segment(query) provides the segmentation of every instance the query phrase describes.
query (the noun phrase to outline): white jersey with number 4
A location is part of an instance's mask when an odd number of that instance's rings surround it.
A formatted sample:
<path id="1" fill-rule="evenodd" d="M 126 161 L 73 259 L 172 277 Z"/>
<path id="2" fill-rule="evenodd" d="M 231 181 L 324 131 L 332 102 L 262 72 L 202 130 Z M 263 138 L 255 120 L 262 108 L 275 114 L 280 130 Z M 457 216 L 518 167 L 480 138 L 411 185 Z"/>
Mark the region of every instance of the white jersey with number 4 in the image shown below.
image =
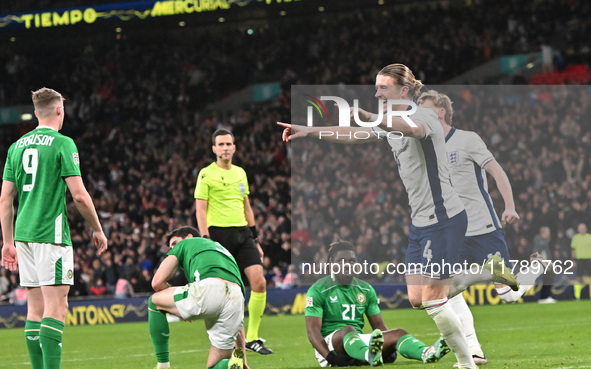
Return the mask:
<path id="1" fill-rule="evenodd" d="M 424 139 L 418 139 L 407 137 L 400 138 L 394 135 L 386 135 L 384 130 L 378 127 L 372 129 L 379 138 L 386 138 L 391 147 L 398 166 L 399 173 L 408 194 L 411 211 L 412 224 L 417 227 L 422 227 L 432 225 L 450 218 L 460 213 L 464 208 L 461 201 L 451 185 L 448 168 L 446 162 L 446 155 L 443 129 L 434 112 L 430 109 L 418 107 L 416 113 L 409 116 L 412 121 L 423 123 L 426 134 Z"/>
<path id="2" fill-rule="evenodd" d="M 489 233 L 501 228 L 499 219 L 494 209 L 489 193 L 484 166 L 494 158 L 479 135 L 474 132 L 461 130 L 452 127 L 445 140 L 446 144 L 447 160 L 450 170 L 452 184 L 462 201 L 467 212 L 468 220 L 468 225 L 466 236 L 474 236 Z"/>

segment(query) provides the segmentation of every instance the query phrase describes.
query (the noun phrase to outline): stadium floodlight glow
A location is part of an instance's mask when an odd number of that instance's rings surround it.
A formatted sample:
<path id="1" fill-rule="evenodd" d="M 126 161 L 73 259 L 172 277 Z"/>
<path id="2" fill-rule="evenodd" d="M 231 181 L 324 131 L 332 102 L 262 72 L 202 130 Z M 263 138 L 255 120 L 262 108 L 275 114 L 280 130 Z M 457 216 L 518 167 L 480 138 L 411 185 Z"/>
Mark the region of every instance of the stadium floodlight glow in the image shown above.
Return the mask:
<path id="1" fill-rule="evenodd" d="M 117 27 L 115 30 L 116 33 L 121 33 L 122 31 L 121 27 Z"/>
<path id="2" fill-rule="evenodd" d="M 525 66 L 529 69 L 531 69 L 535 66 L 534 65 L 533 63 L 529 63 Z"/>
<path id="3" fill-rule="evenodd" d="M 278 14 L 280 14 L 280 16 L 284 16 L 288 13 L 286 11 L 282 11 Z"/>
<path id="4" fill-rule="evenodd" d="M 225 18 L 223 17 L 221 17 L 217 20 L 221 23 L 225 22 Z"/>
<path id="5" fill-rule="evenodd" d="M 180 27 L 183 27 L 187 24 L 183 21 L 180 21 L 179 24 Z"/>
<path id="6" fill-rule="evenodd" d="M 11 37 L 10 40 L 11 42 L 15 42 L 16 40 L 16 38 L 15 37 Z"/>
<path id="7" fill-rule="evenodd" d="M 254 30 L 251 28 L 249 28 L 246 33 L 249 35 L 253 35 L 254 34 Z"/>
<path id="8" fill-rule="evenodd" d="M 385 1 L 383 0 L 378 0 L 378 5 L 384 5 Z"/>
<path id="9" fill-rule="evenodd" d="M 325 11 L 325 8 L 322 6 L 321 5 L 318 9 L 319 12 L 321 12 Z"/>
<path id="10" fill-rule="evenodd" d="M 21 120 L 24 121 L 28 121 L 33 119 L 33 115 L 29 113 L 23 113 L 21 116 Z"/>

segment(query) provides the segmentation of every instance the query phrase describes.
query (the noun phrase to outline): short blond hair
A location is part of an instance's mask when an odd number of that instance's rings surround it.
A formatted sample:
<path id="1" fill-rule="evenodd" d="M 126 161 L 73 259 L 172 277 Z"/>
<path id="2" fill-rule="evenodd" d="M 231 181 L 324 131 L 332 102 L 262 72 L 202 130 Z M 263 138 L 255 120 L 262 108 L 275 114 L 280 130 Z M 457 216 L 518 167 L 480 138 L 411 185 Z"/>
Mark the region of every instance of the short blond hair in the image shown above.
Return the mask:
<path id="1" fill-rule="evenodd" d="M 419 96 L 418 101 L 419 106 L 423 102 L 427 100 L 431 100 L 436 107 L 445 109 L 445 121 L 451 126 L 453 126 L 453 111 L 452 102 L 450 98 L 446 95 L 438 92 L 434 90 L 429 90 L 424 92 Z"/>
<path id="2" fill-rule="evenodd" d="M 390 64 L 378 72 L 378 75 L 382 75 L 390 77 L 394 79 L 395 85 L 402 86 L 407 86 L 409 89 L 409 95 L 413 100 L 417 98 L 423 85 L 421 81 L 415 78 L 413 73 L 406 65 L 402 64 Z"/>
<path id="3" fill-rule="evenodd" d="M 32 99 L 35 111 L 38 113 L 36 114 L 44 117 L 50 114 L 53 109 L 56 105 L 61 103 L 65 100 L 62 95 L 58 92 L 54 90 L 49 88 L 44 87 L 36 91 L 32 91 Z"/>

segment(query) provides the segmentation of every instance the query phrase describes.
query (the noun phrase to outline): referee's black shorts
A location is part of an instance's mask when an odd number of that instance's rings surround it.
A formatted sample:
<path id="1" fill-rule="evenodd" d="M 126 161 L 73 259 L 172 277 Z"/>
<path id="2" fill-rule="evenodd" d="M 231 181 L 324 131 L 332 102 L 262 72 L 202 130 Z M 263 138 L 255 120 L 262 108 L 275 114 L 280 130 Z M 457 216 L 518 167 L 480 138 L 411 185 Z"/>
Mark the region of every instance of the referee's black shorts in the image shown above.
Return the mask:
<path id="1" fill-rule="evenodd" d="M 232 254 L 236 261 L 241 272 L 246 268 L 253 265 L 262 265 L 262 262 L 259 250 L 253 237 L 252 233 L 248 227 L 215 227 L 213 226 L 208 228 L 211 239 L 219 243 L 227 249 Z"/>

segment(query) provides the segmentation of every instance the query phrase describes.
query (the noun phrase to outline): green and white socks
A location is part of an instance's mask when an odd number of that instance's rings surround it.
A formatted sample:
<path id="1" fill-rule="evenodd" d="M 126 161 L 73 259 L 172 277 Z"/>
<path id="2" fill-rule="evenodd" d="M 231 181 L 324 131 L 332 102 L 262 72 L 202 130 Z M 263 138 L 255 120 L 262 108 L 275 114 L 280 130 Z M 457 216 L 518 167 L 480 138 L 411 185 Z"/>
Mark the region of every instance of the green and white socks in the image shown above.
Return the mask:
<path id="1" fill-rule="evenodd" d="M 40 344 L 40 329 L 41 321 L 36 321 L 26 320 L 25 327 L 25 334 L 26 342 L 32 366 L 33 369 L 43 369 L 43 355 Z"/>
<path id="2" fill-rule="evenodd" d="M 148 304 L 148 315 L 149 331 L 158 364 L 157 369 L 165 369 L 170 367 L 169 358 L 169 336 L 170 332 L 166 314 L 159 311 L 152 301 L 152 297 L 150 297 Z"/>
<path id="3" fill-rule="evenodd" d="M 63 335 L 64 323 L 56 319 L 47 317 L 40 322 L 39 337 L 39 342 L 42 353 L 43 369 L 59 369 L 61 364 L 62 345 Z"/>

